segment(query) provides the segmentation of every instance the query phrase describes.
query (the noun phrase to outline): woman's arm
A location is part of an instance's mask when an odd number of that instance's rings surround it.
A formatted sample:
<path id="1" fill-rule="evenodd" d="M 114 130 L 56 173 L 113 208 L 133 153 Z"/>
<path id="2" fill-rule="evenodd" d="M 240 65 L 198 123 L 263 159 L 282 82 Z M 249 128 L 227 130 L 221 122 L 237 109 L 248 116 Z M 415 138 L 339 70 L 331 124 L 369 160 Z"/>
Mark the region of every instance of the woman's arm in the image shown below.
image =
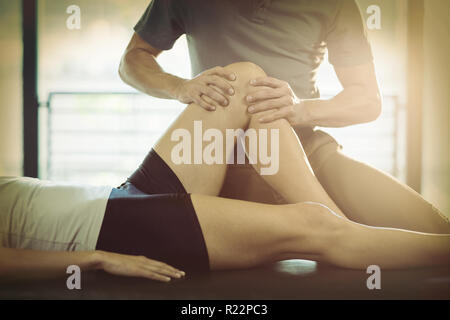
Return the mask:
<path id="1" fill-rule="evenodd" d="M 40 251 L 17 249 L 13 249 L 0 247 L 0 280 L 47 278 L 62 276 L 66 275 L 66 270 L 69 265 L 78 265 L 82 271 L 95 270 L 102 270 L 115 275 L 137 277 L 142 277 L 155 280 L 168 282 L 172 278 L 179 278 L 185 275 L 183 272 L 161 262 L 156 261 L 140 256 L 125 255 L 101 251 L 68 252 L 60 251 Z"/>

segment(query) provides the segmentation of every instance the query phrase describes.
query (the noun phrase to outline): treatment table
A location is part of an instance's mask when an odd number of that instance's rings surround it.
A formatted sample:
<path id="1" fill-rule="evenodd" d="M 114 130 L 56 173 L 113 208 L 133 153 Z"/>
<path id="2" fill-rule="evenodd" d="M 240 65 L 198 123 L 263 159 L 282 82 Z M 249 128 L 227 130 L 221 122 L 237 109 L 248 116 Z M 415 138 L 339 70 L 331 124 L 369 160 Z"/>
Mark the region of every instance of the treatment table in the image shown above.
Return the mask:
<path id="1" fill-rule="evenodd" d="M 364 271 L 341 269 L 304 260 L 289 260 L 253 269 L 245 270 L 213 272 L 206 274 L 192 274 L 181 280 L 175 279 L 168 283 L 161 283 L 149 280 L 114 276 L 98 271 L 81 273 L 81 290 L 69 290 L 66 286 L 66 278 L 26 281 L 10 283 L 0 283 L 0 299 L 145 299 L 168 300 L 172 299 L 187 300 L 207 299 L 222 300 L 232 300 L 251 299 L 255 300 L 272 299 L 276 300 L 281 299 L 291 300 L 306 299 L 450 299 L 450 268 L 446 267 L 404 270 L 381 270 L 381 289 L 368 290 L 366 282 L 370 275 Z"/>

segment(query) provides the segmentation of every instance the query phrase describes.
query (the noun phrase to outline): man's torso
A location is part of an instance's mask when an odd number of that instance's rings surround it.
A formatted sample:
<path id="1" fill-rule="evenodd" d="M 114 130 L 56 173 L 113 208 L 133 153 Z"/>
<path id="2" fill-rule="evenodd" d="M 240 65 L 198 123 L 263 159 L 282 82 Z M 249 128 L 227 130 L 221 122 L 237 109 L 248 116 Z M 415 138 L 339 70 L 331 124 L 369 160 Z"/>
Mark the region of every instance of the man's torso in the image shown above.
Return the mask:
<path id="1" fill-rule="evenodd" d="M 185 30 L 188 42 L 193 74 L 197 74 L 205 70 L 218 65 L 224 66 L 237 61 L 251 61 L 261 66 L 269 75 L 289 82 L 298 96 L 302 98 L 310 98 L 319 96 L 315 83 L 315 74 L 323 59 L 326 52 L 325 35 L 325 30 L 335 11 L 336 1 L 323 0 L 319 1 L 300 0 L 266 1 L 215 0 L 208 1 L 192 0 L 186 2 Z"/>

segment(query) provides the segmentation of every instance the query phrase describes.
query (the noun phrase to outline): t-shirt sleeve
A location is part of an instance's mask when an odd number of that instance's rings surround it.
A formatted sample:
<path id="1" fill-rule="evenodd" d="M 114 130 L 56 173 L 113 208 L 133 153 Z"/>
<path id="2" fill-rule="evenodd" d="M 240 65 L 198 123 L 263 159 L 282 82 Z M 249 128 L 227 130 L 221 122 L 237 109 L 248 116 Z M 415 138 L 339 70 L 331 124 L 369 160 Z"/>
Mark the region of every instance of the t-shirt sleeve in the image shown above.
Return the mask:
<path id="1" fill-rule="evenodd" d="M 136 33 L 153 47 L 163 50 L 168 50 L 172 48 L 175 42 L 181 35 L 185 33 L 182 12 L 182 8 L 179 6 L 182 1 L 176 0 L 152 0 L 143 15 L 134 28 Z"/>
<path id="2" fill-rule="evenodd" d="M 364 24 L 361 13 L 355 0 L 338 0 L 335 14 L 328 26 L 326 41 L 328 49 L 329 61 L 332 65 L 340 67 L 347 67 L 359 65 L 372 62 L 373 58 L 372 50 L 367 35 L 367 31 Z"/>

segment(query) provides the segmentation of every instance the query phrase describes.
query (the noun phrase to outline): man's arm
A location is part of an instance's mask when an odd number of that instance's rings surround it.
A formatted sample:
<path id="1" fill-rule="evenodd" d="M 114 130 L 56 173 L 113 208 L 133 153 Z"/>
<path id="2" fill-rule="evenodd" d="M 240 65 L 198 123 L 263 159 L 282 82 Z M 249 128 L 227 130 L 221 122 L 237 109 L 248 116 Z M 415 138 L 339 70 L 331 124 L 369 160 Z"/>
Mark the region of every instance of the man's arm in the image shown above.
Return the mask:
<path id="1" fill-rule="evenodd" d="M 380 116 L 382 109 L 382 105 L 381 96 L 375 73 L 373 63 L 363 65 L 354 67 L 339 68 L 335 67 L 336 73 L 344 89 L 336 96 L 328 100 L 305 100 L 300 108 L 300 116 L 298 121 L 300 125 L 305 124 L 324 127 L 342 127 L 374 121 Z"/>
<path id="2" fill-rule="evenodd" d="M 257 113 L 265 110 L 278 109 L 270 115 L 262 118 L 261 122 L 271 122 L 277 119 L 284 118 L 288 120 L 292 126 L 307 127 L 319 126 L 324 127 L 344 127 L 376 120 L 381 113 L 381 97 L 373 65 L 373 63 L 353 67 L 335 68 L 336 73 L 343 87 L 342 91 L 336 96 L 331 99 L 319 99 L 301 100 L 296 97 L 288 83 L 277 79 L 269 78 L 255 79 L 252 85 L 261 86 L 261 90 L 257 91 L 249 100 L 249 113 Z"/>
<path id="3" fill-rule="evenodd" d="M 103 270 L 109 273 L 117 275 L 126 276 L 143 277 L 160 281 L 170 281 L 170 277 L 179 278 L 185 273 L 163 263 L 138 256 L 125 255 L 101 251 L 71 252 L 41 251 L 15 249 L 0 247 L 0 281 L 5 281 L 19 279 L 48 278 L 53 277 L 60 277 L 65 275 L 67 267 L 71 265 L 78 265 L 82 271 L 95 270 Z"/>
<path id="4" fill-rule="evenodd" d="M 122 80 L 126 83 L 140 91 L 155 97 L 161 98 L 172 99 L 176 99 L 176 88 L 185 80 L 170 74 L 165 73 L 156 60 L 162 50 L 153 47 L 146 42 L 135 32 L 123 55 L 121 61 L 119 68 L 119 74 Z"/>
<path id="5" fill-rule="evenodd" d="M 218 67 L 208 70 L 191 80 L 186 80 L 165 72 L 156 60 L 162 50 L 153 47 L 139 36 L 136 32 L 126 49 L 121 61 L 119 69 L 119 75 L 123 81 L 140 91 L 155 97 L 169 99 L 175 99 L 187 104 L 194 102 L 208 110 L 213 110 L 219 105 L 224 106 L 228 105 L 228 96 L 233 95 L 234 91 L 231 85 L 225 79 L 231 81 L 235 80 L 235 75 L 227 73 L 224 68 Z"/>

